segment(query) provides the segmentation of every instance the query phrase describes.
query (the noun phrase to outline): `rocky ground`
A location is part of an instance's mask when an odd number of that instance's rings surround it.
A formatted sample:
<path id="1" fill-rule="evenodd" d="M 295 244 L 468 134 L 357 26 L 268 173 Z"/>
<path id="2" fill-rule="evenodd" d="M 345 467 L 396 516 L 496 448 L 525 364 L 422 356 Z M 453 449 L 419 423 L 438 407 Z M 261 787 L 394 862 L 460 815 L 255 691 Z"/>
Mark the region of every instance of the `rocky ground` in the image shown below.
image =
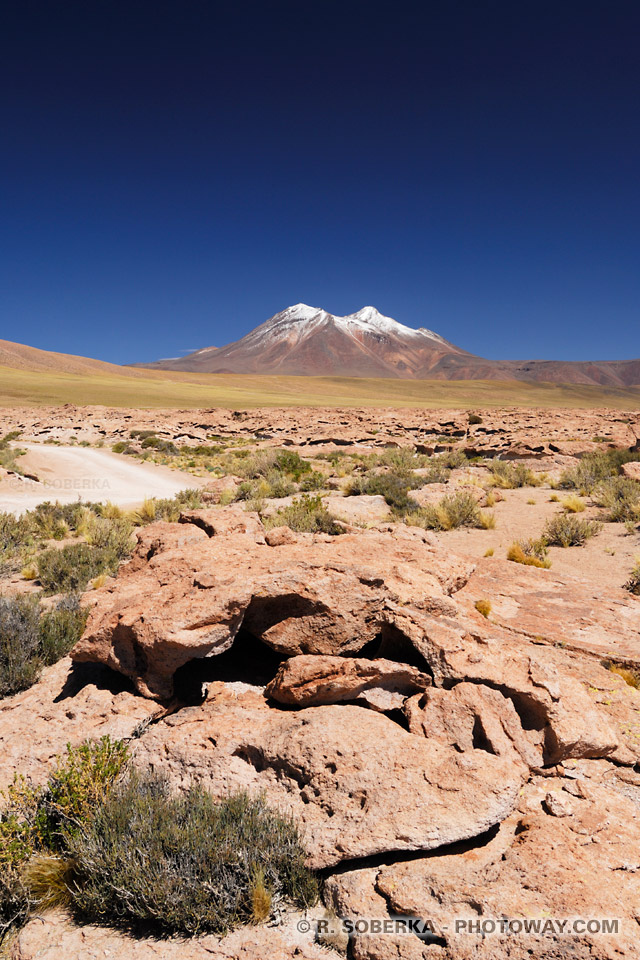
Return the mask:
<path id="1" fill-rule="evenodd" d="M 363 445 L 377 447 L 395 443 L 401 445 L 414 441 L 429 453 L 463 440 L 466 448 L 487 455 L 534 456 L 542 458 L 552 453 L 575 455 L 605 441 L 620 446 L 631 446 L 640 439 L 640 414 L 609 410 L 490 409 L 478 411 L 482 422 L 470 425 L 467 410 L 425 410 L 288 408 L 239 411 L 220 409 L 194 411 L 128 410 L 66 405 L 62 407 L 0 409 L 0 431 L 21 430 L 23 440 L 69 442 L 69 440 L 110 443 L 128 438 L 131 429 L 152 429 L 165 438 L 194 445 L 215 436 L 325 449 L 333 443 L 339 446 Z"/>
<path id="2" fill-rule="evenodd" d="M 92 608 L 85 633 L 69 657 L 46 669 L 37 685 L 0 702 L 1 787 L 18 772 L 42 783 L 64 746 L 106 734 L 130 740 L 133 761 L 141 770 L 163 770 L 178 792 L 197 782 L 221 799 L 238 788 L 262 794 L 301 825 L 310 864 L 323 879 L 323 902 L 307 915 L 285 912 L 261 927 L 244 927 L 226 937 L 171 941 L 136 938 L 108 928 L 76 925 L 60 911 L 31 919 L 11 945 L 13 960 L 80 960 L 84 957 L 298 959 L 346 955 L 357 960 L 520 960 L 526 958 L 601 960 L 637 956 L 640 855 L 640 693 L 634 684 L 640 664 L 640 597 L 622 588 L 640 546 L 637 524 L 609 523 L 583 547 L 549 547 L 550 570 L 509 562 L 505 549 L 516 538 L 538 536 L 545 520 L 562 510 L 553 483 L 586 452 L 638 445 L 640 417 L 601 412 L 479 411 L 481 423 L 471 424 L 467 413 L 274 411 L 146 414 L 68 408 L 52 411 L 4 412 L 3 431 L 22 429 L 24 439 L 114 443 L 146 428 L 183 448 L 225 437 L 230 443 L 293 449 L 305 455 L 341 449 L 359 453 L 399 446 L 423 454 L 460 448 L 470 457 L 504 457 L 546 475 L 534 485 L 507 490 L 492 486 L 486 460 L 453 468 L 443 480 L 411 491 L 424 506 L 454 490 L 474 491 L 484 509 L 489 498 L 496 526 L 435 531 L 405 524 L 379 494 L 343 497 L 344 472 L 336 460 L 317 465 L 324 473 L 322 496 L 340 522 L 340 533 L 298 533 L 276 520 L 297 495 L 222 505 L 239 487 L 240 477 L 213 478 L 205 508 L 183 511 L 179 523 L 155 522 L 139 530 L 137 548 L 115 577 L 84 596 Z M 328 918 L 354 924 L 352 934 L 317 943 L 313 931 Z M 371 928 L 396 916 L 420 918 L 427 935 Z M 600 516 L 603 510 L 587 496 L 581 517 Z M 595 929 L 602 920 L 619 922 L 616 934 Z M 536 933 L 522 927 L 532 921 L 549 923 Z"/>

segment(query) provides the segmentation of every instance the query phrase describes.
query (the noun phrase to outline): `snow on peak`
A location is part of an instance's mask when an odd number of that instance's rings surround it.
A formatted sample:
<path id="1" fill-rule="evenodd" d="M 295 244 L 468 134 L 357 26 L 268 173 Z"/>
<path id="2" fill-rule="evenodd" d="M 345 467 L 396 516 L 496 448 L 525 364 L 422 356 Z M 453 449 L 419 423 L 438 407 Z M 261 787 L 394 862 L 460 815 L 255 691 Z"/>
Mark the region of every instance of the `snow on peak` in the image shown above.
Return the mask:
<path id="1" fill-rule="evenodd" d="M 416 331 L 440 343 L 450 346 L 449 342 L 441 336 L 435 332 L 427 328 L 421 327 Z"/>
<path id="2" fill-rule="evenodd" d="M 373 306 L 365 306 L 358 311 L 348 316 L 335 318 L 339 325 L 345 326 L 354 326 L 367 332 L 402 335 L 419 336 L 418 332 L 414 329 L 406 326 L 393 319 L 382 314 Z"/>
<path id="3" fill-rule="evenodd" d="M 319 314 L 324 314 L 327 312 L 320 308 L 316 308 L 303 303 L 298 303 L 288 307 L 279 314 L 276 314 L 276 317 L 285 317 L 288 319 L 298 319 L 302 320 L 311 319 Z"/>
<path id="4" fill-rule="evenodd" d="M 303 303 L 298 303 L 288 307 L 274 316 L 250 335 L 260 342 L 273 342 L 280 339 L 299 340 L 313 330 L 329 321 L 336 325 L 339 329 L 353 337 L 364 333 L 379 336 L 395 336 L 416 338 L 420 339 L 426 336 L 438 342 L 447 343 L 440 336 L 424 328 L 417 330 L 400 323 L 393 318 L 383 315 L 373 306 L 365 306 L 352 314 L 344 316 L 333 315 L 321 308 L 317 308 Z"/>

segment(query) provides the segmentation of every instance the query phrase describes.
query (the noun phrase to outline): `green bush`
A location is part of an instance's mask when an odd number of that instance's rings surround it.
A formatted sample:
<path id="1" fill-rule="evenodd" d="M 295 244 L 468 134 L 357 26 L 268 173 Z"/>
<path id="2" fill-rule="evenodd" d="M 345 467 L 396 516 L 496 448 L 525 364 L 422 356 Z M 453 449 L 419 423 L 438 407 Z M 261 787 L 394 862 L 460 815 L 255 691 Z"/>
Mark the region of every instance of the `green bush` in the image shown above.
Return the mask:
<path id="1" fill-rule="evenodd" d="M 474 425 L 481 424 L 483 421 L 482 417 L 474 413 L 469 413 L 468 418 L 468 425 Z"/>
<path id="2" fill-rule="evenodd" d="M 222 935 L 240 923 L 264 918 L 273 899 L 288 898 L 302 907 L 317 900 L 317 881 L 304 865 L 305 855 L 294 821 L 269 809 L 263 799 L 253 799 L 242 793 L 218 803 L 201 787 L 193 787 L 183 796 L 173 795 L 164 779 L 157 774 L 132 775 L 114 788 L 84 827 L 66 835 L 66 844 L 75 865 L 76 880 L 71 894 L 76 910 L 83 919 L 127 925 L 140 921 L 164 934 L 197 935 L 206 932 Z"/>
<path id="3" fill-rule="evenodd" d="M 325 487 L 327 481 L 325 475 L 318 471 L 312 470 L 304 475 L 299 484 L 299 488 L 301 492 L 311 492 L 321 490 Z"/>
<path id="4" fill-rule="evenodd" d="M 157 452 L 173 456 L 178 455 L 179 451 L 173 442 L 160 438 L 154 435 L 150 435 L 143 439 L 141 445 L 142 449 L 155 449 Z"/>
<path id="5" fill-rule="evenodd" d="M 549 519 L 544 528 L 542 535 L 547 544 L 563 547 L 578 546 L 582 545 L 590 538 L 599 533 L 601 525 L 594 521 L 582 519 L 574 514 L 559 514 Z"/>
<path id="6" fill-rule="evenodd" d="M 50 665 L 65 656 L 78 640 L 84 629 L 88 611 L 80 606 L 78 599 L 72 595 L 62 598 L 54 609 L 44 610 L 34 597 L 0 597 L 0 699 L 30 687 L 36 681 L 43 666 Z"/>
<path id="7" fill-rule="evenodd" d="M 287 526 L 295 532 L 324 533 L 335 535 L 345 532 L 334 516 L 326 509 L 320 496 L 312 496 L 305 494 L 293 501 L 289 506 L 281 508 L 273 515 L 262 519 L 266 528 L 270 529 L 280 526 Z"/>
<path id="8" fill-rule="evenodd" d="M 12 431 L 0 438 L 0 467 L 18 473 L 22 472 L 19 468 L 16 462 L 16 458 L 23 455 L 27 451 L 10 447 L 10 443 L 20 436 L 20 431 Z"/>
<path id="9" fill-rule="evenodd" d="M 46 594 L 81 592 L 86 589 L 89 581 L 102 574 L 115 575 L 120 561 L 123 558 L 110 548 L 93 546 L 87 543 L 65 545 L 62 549 L 51 548 L 44 551 L 37 557 L 36 563 L 39 580 Z"/>
<path id="10" fill-rule="evenodd" d="M 62 597 L 55 607 L 41 613 L 39 625 L 39 656 L 45 666 L 51 665 L 67 655 L 81 637 L 85 627 L 89 612 L 88 608 L 82 607 L 76 595 L 68 595 Z"/>
<path id="11" fill-rule="evenodd" d="M 409 490 L 422 485 L 422 479 L 414 475 L 395 472 L 388 472 L 359 477 L 352 480 L 346 492 L 348 496 L 361 495 L 378 495 L 383 496 L 386 502 L 393 510 L 396 515 L 400 516 L 417 511 L 420 507 L 415 500 L 409 496 Z"/>
<path id="12" fill-rule="evenodd" d="M 640 483 L 624 476 L 616 476 L 603 481 L 596 489 L 593 494 L 594 501 L 599 505 L 607 509 L 607 519 L 612 522 L 624 522 L 628 520 L 635 521 L 640 519 Z"/>

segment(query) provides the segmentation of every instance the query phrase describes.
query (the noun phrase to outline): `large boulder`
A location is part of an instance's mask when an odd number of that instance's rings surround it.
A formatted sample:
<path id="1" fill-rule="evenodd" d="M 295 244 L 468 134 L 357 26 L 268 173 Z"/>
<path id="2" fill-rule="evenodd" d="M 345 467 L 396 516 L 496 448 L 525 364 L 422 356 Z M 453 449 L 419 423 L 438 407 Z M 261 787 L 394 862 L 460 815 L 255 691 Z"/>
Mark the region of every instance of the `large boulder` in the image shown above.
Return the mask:
<path id="1" fill-rule="evenodd" d="M 98 661 L 130 677 L 143 695 L 159 698 L 171 697 L 174 673 L 191 659 L 215 656 L 229 649 L 241 627 L 284 656 L 300 654 L 344 655 L 356 653 L 383 634 L 390 624 L 389 602 L 417 611 L 430 609 L 456 611 L 448 596 L 466 581 L 475 564 L 446 554 L 425 531 L 401 528 L 337 536 L 301 534 L 292 542 L 270 546 L 257 516 L 236 507 L 187 512 L 181 524 L 154 523 L 142 532 L 133 559 L 122 567 L 115 583 L 100 589 L 84 635 L 71 654 L 75 662 Z"/>
<path id="2" fill-rule="evenodd" d="M 163 770 L 177 787 L 184 787 L 194 779 L 220 798 L 237 789 L 264 793 L 273 804 L 292 813 L 303 828 L 310 864 L 319 869 L 347 860 L 396 851 L 428 850 L 481 834 L 510 814 L 522 783 L 523 765 L 478 749 L 460 755 L 440 741 L 412 735 L 386 716 L 352 705 L 314 707 L 292 711 L 269 707 L 262 696 L 250 692 L 235 698 L 220 685 L 202 707 L 186 709 L 154 725 L 136 745 L 135 761 L 139 766 Z"/>

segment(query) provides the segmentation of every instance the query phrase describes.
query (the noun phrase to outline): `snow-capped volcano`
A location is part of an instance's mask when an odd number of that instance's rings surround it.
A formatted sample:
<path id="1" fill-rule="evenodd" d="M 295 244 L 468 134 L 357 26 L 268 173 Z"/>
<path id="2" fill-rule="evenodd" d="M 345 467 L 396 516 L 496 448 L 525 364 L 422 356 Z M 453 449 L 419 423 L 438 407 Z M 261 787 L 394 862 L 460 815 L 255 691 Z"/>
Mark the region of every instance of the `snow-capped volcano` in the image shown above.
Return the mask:
<path id="1" fill-rule="evenodd" d="M 454 356 L 469 358 L 468 354 L 427 328 L 413 329 L 383 314 L 371 305 L 345 316 L 334 315 L 323 309 L 299 302 L 278 313 L 239 340 L 219 349 L 204 348 L 177 360 L 161 361 L 153 365 L 164 368 L 195 371 L 281 374 L 398 377 L 410 378 L 427 376 L 445 357 Z"/>
<path id="2" fill-rule="evenodd" d="M 220 348 L 206 347 L 183 357 L 136 365 L 171 370 L 210 373 L 269 374 L 321 376 L 462 380 L 466 379 L 545 381 L 564 383 L 629 385 L 640 382 L 640 360 L 623 362 L 511 361 L 492 361 L 466 352 L 426 327 L 412 328 L 382 314 L 371 305 L 345 316 L 334 315 L 320 308 L 298 303 L 276 314 L 237 341 Z"/>

